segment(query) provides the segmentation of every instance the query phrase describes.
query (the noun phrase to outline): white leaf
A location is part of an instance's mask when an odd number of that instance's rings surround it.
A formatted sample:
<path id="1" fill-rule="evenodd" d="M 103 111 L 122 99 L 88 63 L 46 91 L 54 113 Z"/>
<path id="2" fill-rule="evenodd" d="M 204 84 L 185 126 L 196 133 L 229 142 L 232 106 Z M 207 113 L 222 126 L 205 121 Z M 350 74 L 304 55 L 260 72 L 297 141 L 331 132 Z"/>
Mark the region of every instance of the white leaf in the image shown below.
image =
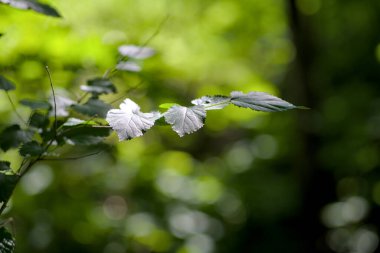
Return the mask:
<path id="1" fill-rule="evenodd" d="M 258 111 L 270 112 L 283 111 L 291 109 L 298 108 L 298 107 L 290 103 L 272 95 L 262 92 L 252 92 L 245 94 L 239 91 L 232 91 L 231 94 L 231 103 L 237 106 L 242 107 L 249 108 Z"/>
<path id="2" fill-rule="evenodd" d="M 152 48 L 146 47 L 141 47 L 133 45 L 123 45 L 118 48 L 119 53 L 123 56 L 125 56 L 136 59 L 145 59 L 150 57 L 154 55 L 155 53 L 155 52 Z"/>
<path id="3" fill-rule="evenodd" d="M 205 110 L 213 110 L 222 109 L 228 105 L 229 105 L 231 98 L 225 96 L 217 95 L 215 96 L 204 96 L 202 97 L 191 101 L 192 104 L 196 105 L 200 105 L 204 106 Z"/>
<path id="4" fill-rule="evenodd" d="M 187 134 L 193 133 L 203 127 L 204 123 L 204 120 L 206 116 L 206 112 L 204 106 L 198 105 L 191 107 L 186 107 L 175 105 L 168 110 L 164 115 L 166 122 L 172 125 L 173 130 L 181 137 Z"/>
<path id="5" fill-rule="evenodd" d="M 55 104 L 54 102 L 54 98 L 52 97 L 50 97 L 49 101 L 51 104 L 53 109 L 52 110 L 49 114 L 54 115 L 54 110 L 56 110 L 56 116 L 61 117 L 66 117 L 70 114 L 69 113 L 67 108 L 72 105 L 75 104 L 75 101 L 71 100 L 71 99 L 61 95 L 56 95 L 55 98 Z M 56 106 L 56 109 L 53 108 Z"/>
<path id="6" fill-rule="evenodd" d="M 125 140 L 131 139 L 143 135 L 145 131 L 151 128 L 154 124 L 156 119 L 160 118 L 161 116 L 160 112 L 142 113 L 140 110 L 140 108 L 136 103 L 129 99 L 125 99 L 121 105 L 120 104 L 120 109 L 112 109 L 108 111 L 106 119 L 109 124 L 113 130 L 117 132 L 120 141 Z"/>
<path id="7" fill-rule="evenodd" d="M 119 62 L 116 66 L 117 69 L 119 70 L 135 72 L 140 72 L 142 68 L 141 67 L 140 65 L 135 62 L 131 61 L 121 61 L 123 62 Z"/>

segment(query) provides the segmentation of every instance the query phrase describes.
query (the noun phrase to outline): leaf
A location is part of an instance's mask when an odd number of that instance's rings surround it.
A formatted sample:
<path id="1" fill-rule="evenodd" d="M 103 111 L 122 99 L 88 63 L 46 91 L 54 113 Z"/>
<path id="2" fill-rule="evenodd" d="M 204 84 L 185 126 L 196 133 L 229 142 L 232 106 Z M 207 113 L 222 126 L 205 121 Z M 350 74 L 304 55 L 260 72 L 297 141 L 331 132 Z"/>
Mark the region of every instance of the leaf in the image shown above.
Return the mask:
<path id="1" fill-rule="evenodd" d="M 35 141 L 29 141 L 31 142 L 24 143 L 21 147 L 19 151 L 20 155 L 24 157 L 36 157 L 44 153 L 45 151 L 45 150 L 40 144 Z"/>
<path id="2" fill-rule="evenodd" d="M 9 233 L 5 227 L 0 227 L 0 253 L 10 253 L 14 252 L 15 246 L 15 240 L 13 236 Z"/>
<path id="3" fill-rule="evenodd" d="M 0 161 L 0 171 L 6 171 L 11 169 L 10 166 L 10 162 L 6 161 Z"/>
<path id="4" fill-rule="evenodd" d="M 178 133 L 181 138 L 186 134 L 192 133 L 198 130 L 203 127 L 206 115 L 206 111 L 204 107 L 200 105 L 198 105 L 191 107 L 176 106 L 170 108 L 164 115 L 166 122 L 172 125 L 173 130 Z"/>
<path id="5" fill-rule="evenodd" d="M 15 8 L 20 9 L 31 9 L 37 12 L 50 16 L 57 17 L 61 17 L 57 10 L 46 4 L 40 3 L 36 1 L 32 0 L 0 0 L 0 4 L 1 3 L 7 4 Z"/>
<path id="6" fill-rule="evenodd" d="M 231 103 L 237 106 L 242 107 L 249 108 L 257 111 L 272 112 L 283 111 L 291 109 L 300 108 L 290 103 L 272 95 L 262 92 L 252 92 L 245 94 L 239 91 L 232 91 L 231 94 Z"/>
<path id="7" fill-rule="evenodd" d="M 87 81 L 87 85 L 83 85 L 80 87 L 82 91 L 88 92 L 92 93 L 96 95 L 104 94 L 115 93 L 117 92 L 116 88 L 112 82 L 108 79 L 102 78 L 94 78 L 96 79 L 89 80 Z"/>
<path id="8" fill-rule="evenodd" d="M 142 67 L 135 62 L 131 61 L 121 61 L 116 65 L 116 69 L 124 71 L 136 72 L 140 72 L 142 68 L 140 68 Z"/>
<path id="9" fill-rule="evenodd" d="M 150 57 L 154 55 L 156 51 L 151 48 L 147 47 L 141 47 L 133 45 L 123 45 L 118 48 L 119 53 L 122 55 L 122 56 L 137 59 L 145 59 Z"/>
<path id="10" fill-rule="evenodd" d="M 222 109 L 228 105 L 230 104 L 231 98 L 229 97 L 218 95 L 214 95 L 216 96 L 204 96 L 202 97 L 191 101 L 192 104 L 197 105 L 201 105 L 205 107 L 205 110 L 213 110 Z"/>
<path id="11" fill-rule="evenodd" d="M 142 113 L 139 106 L 136 103 L 129 99 L 125 99 L 120 105 L 120 109 L 113 109 L 108 111 L 106 119 L 109 124 L 113 130 L 117 132 L 120 141 L 122 140 L 126 140 L 141 136 L 149 129 L 154 125 L 156 119 L 160 118 L 161 114 L 158 112 Z"/>
<path id="12" fill-rule="evenodd" d="M 31 117 L 29 123 L 29 125 L 34 127 L 43 129 L 47 127 L 49 124 L 49 119 L 47 115 L 46 114 L 42 114 L 38 112 L 34 112 Z"/>
<path id="13" fill-rule="evenodd" d="M 84 125 L 65 126 L 62 134 L 60 134 L 68 144 L 75 145 L 92 145 L 97 144 L 103 141 L 104 137 L 108 136 L 110 133 L 110 129 L 107 127 L 99 127 L 86 124 L 82 124 Z"/>
<path id="14" fill-rule="evenodd" d="M 67 108 L 72 105 L 76 103 L 75 102 L 69 98 L 60 95 L 56 95 L 55 98 L 56 109 L 56 113 L 57 117 L 67 117 L 69 114 Z M 52 115 L 54 115 L 54 107 L 55 107 L 54 103 L 54 99 L 52 96 L 49 100 L 52 106 L 51 116 Z"/>
<path id="15" fill-rule="evenodd" d="M 91 98 L 84 104 L 76 104 L 72 105 L 72 109 L 82 114 L 87 115 L 93 117 L 99 117 L 103 118 L 106 117 L 108 111 L 112 108 L 111 105 L 107 104 L 102 101 L 98 99 L 92 98 Z"/>
<path id="16" fill-rule="evenodd" d="M 29 141 L 32 136 L 32 132 L 23 130 L 21 130 L 19 125 L 11 125 L 3 130 L 0 135 L 0 146 L 3 151 L 7 151 L 11 148 L 15 148 L 28 141 Z"/>
<path id="17" fill-rule="evenodd" d="M 48 102 L 44 101 L 40 101 L 27 99 L 22 99 L 24 100 L 20 100 L 20 104 L 21 104 L 30 108 L 33 110 L 41 109 L 48 110 L 52 107 L 51 106 Z"/>
<path id="18" fill-rule="evenodd" d="M 160 104 L 159 107 L 160 108 L 164 109 L 168 109 L 176 105 L 179 105 L 175 103 L 162 103 L 164 104 Z"/>
<path id="19" fill-rule="evenodd" d="M 17 183 L 18 179 L 18 175 L 14 174 L 11 169 L 9 165 L 10 165 L 10 163 L 6 161 L 0 161 L 0 189 L 0 202 L 4 202 L 8 200 L 12 193 Z"/>
<path id="20" fill-rule="evenodd" d="M 7 91 L 12 90 L 16 89 L 15 88 L 14 84 L 9 80 L 3 76 L 1 74 L 0 77 L 0 89 L 3 90 Z"/>
<path id="21" fill-rule="evenodd" d="M 74 118 L 69 118 L 63 125 L 63 126 L 68 127 L 80 125 L 92 125 L 96 123 L 93 121 L 85 121 L 80 119 Z"/>

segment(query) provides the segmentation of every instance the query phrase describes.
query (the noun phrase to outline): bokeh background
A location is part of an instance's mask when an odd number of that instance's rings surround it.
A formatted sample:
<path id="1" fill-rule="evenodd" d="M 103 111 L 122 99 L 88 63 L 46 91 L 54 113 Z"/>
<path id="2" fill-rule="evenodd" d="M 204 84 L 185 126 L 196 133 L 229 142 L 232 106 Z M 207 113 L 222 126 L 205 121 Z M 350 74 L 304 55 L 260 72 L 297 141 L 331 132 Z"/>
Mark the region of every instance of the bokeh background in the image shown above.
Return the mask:
<path id="1" fill-rule="evenodd" d="M 10 93 L 14 102 L 24 98 L 45 99 L 49 96 L 49 81 L 44 66 L 49 65 L 55 88 L 66 90 L 72 98 L 80 96 L 79 86 L 90 78 L 101 76 L 118 61 L 117 47 L 124 44 L 147 45 L 157 50 L 157 55 L 144 61 L 142 73 L 116 73 L 112 79 L 120 92 L 117 96 L 101 97 L 109 102 L 122 95 L 139 103 L 144 111 L 156 109 L 160 103 L 173 102 L 186 105 L 194 98 L 208 94 L 229 94 L 232 90 L 269 92 L 295 104 L 307 106 L 312 109 L 269 114 L 233 107 L 208 113 L 206 126 L 195 134 L 180 138 L 168 127 L 156 126 L 140 138 L 119 143 L 114 135 L 106 140 L 114 147 L 100 154 L 79 160 L 38 163 L 16 188 L 7 217 L 13 217 L 12 227 L 17 241 L 16 252 L 82 252 L 122 253 L 171 252 L 181 253 L 244 252 L 312 252 L 375 253 L 379 243 L 380 213 L 380 65 L 380 1 L 368 0 L 200 0 L 184 1 L 162 0 L 81 0 L 45 1 L 61 12 L 62 20 L 0 5 L 0 61 L 1 73 L 16 83 L 18 89 Z M 2 128 L 19 120 L 14 114 L 5 94 L 0 94 L 0 124 Z M 16 150 L 0 154 L 0 158 L 18 162 Z M 84 151 L 74 146 L 62 151 L 62 157 Z M 19 113 L 27 118 L 29 112 L 27 108 L 18 107 Z"/>

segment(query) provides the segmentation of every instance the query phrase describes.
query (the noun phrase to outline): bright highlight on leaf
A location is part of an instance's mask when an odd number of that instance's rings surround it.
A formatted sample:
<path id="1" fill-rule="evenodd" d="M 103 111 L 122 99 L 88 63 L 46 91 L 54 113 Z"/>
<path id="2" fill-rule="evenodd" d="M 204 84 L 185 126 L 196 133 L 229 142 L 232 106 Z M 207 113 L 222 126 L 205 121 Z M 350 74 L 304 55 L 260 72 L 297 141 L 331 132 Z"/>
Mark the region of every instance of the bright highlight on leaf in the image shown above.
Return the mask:
<path id="1" fill-rule="evenodd" d="M 170 124 L 175 132 L 177 132 L 180 137 L 184 136 L 185 134 L 189 134 L 194 132 L 198 130 L 203 127 L 206 114 L 205 107 L 198 105 L 191 107 L 175 106 L 170 108 L 164 115 L 166 122 Z"/>
<path id="2" fill-rule="evenodd" d="M 121 105 L 120 103 L 120 109 L 111 109 L 107 114 L 106 119 L 107 121 L 114 131 L 116 131 L 120 140 L 126 140 L 134 138 L 140 136 L 142 136 L 145 131 L 151 128 L 154 124 L 156 119 L 160 118 L 161 114 L 158 112 L 142 113 L 139 106 L 136 103 L 129 99 L 125 99 Z"/>
<path id="3" fill-rule="evenodd" d="M 195 105 L 199 105 L 204 106 L 205 110 L 213 110 L 222 109 L 228 105 L 230 104 L 231 99 L 230 97 L 215 95 L 217 96 L 204 96 L 202 97 L 191 101 L 191 103 Z"/>

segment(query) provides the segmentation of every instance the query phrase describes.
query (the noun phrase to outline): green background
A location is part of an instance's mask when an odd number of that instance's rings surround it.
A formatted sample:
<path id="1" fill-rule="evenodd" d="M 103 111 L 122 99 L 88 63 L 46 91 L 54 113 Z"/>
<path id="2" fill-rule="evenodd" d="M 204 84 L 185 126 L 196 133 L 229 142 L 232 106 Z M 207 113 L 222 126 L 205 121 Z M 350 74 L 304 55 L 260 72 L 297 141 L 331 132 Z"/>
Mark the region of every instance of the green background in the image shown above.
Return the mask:
<path id="1" fill-rule="evenodd" d="M 217 252 L 375 252 L 379 242 L 380 206 L 380 43 L 380 2 L 371 0 L 242 0 L 194 1 L 146 0 L 131 1 L 125 0 L 45 1 L 57 9 L 64 18 L 58 19 L 0 4 L 0 60 L 1 74 L 15 82 L 18 89 L 9 93 L 14 101 L 27 98 L 47 100 L 50 90 L 45 65 L 50 67 L 55 88 L 59 92 L 66 91 L 72 99 L 82 96 L 79 87 L 89 79 L 101 76 L 116 64 L 118 58 L 117 47 L 124 44 L 147 45 L 158 51 L 154 58 L 144 60 L 142 73 L 116 73 L 112 79 L 120 92 L 116 95 L 102 96 L 103 101 L 110 102 L 121 96 L 131 98 L 146 111 L 157 109 L 159 104 L 171 102 L 188 105 L 192 99 L 205 95 L 227 95 L 232 91 L 264 91 L 278 96 L 297 105 L 304 105 L 312 109 L 269 114 L 230 106 L 222 110 L 208 112 L 205 128 L 193 134 L 180 138 L 167 126 L 155 126 L 142 137 L 119 143 L 115 134 L 105 140 L 114 147 L 98 155 L 71 161 L 44 162 L 37 164 L 19 184 L 11 202 L 11 208 L 6 215 L 13 218 L 12 226 L 17 242 L 16 252 L 102 252 L 107 253 L 142 252 L 212 253 Z M 14 114 L 5 94 L 0 94 L 0 127 L 20 121 Z M 80 147 L 69 147 L 60 151 L 63 158 L 88 151 Z M 0 155 L 1 160 L 9 160 L 14 164 L 20 163 L 16 149 Z M 31 111 L 21 105 L 17 111 L 26 118 Z"/>

